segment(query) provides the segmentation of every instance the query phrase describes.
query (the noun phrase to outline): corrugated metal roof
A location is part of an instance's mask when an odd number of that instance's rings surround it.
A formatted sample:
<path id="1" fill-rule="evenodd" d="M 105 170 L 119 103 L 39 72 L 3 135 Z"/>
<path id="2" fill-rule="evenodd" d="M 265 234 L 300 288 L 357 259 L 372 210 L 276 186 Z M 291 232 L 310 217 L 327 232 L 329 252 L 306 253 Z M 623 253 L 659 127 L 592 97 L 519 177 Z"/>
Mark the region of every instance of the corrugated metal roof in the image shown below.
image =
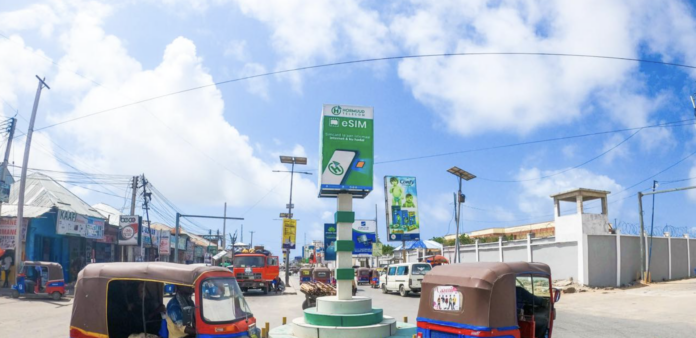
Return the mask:
<path id="1" fill-rule="evenodd" d="M 108 223 L 112 225 L 119 225 L 120 220 L 119 218 L 122 214 L 120 211 L 113 207 L 104 203 L 100 203 L 92 206 L 92 208 L 98 211 L 105 218 L 106 218 Z"/>
<path id="2" fill-rule="evenodd" d="M 82 215 L 98 218 L 105 218 L 104 216 L 74 194 L 51 178 L 41 173 L 33 173 L 26 178 L 25 200 L 24 203 L 26 205 L 49 208 L 56 207 L 62 210 L 75 212 Z M 9 204 L 17 204 L 19 192 L 19 184 L 13 184 L 10 195 Z"/>
<path id="3" fill-rule="evenodd" d="M 23 213 L 23 217 L 28 218 L 34 218 L 39 217 L 47 212 L 51 211 L 51 208 L 45 207 L 41 207 L 25 205 Z M 17 217 L 17 212 L 18 206 L 15 204 L 2 204 L 2 212 L 1 217 Z"/>

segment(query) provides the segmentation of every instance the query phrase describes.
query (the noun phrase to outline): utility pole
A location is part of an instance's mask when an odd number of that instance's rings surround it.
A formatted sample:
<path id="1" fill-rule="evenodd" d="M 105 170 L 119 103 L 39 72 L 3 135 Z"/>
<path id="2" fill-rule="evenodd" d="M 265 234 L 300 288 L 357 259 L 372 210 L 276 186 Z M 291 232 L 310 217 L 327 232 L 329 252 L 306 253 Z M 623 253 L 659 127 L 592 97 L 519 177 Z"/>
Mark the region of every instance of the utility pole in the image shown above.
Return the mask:
<path id="1" fill-rule="evenodd" d="M 470 173 L 455 166 L 447 170 L 450 173 L 458 177 L 459 188 L 458 189 L 458 193 L 455 199 L 455 203 L 456 211 L 455 215 L 456 219 L 456 228 L 455 249 L 455 253 L 454 257 L 455 263 L 461 263 L 460 256 L 460 225 L 461 203 L 465 203 L 465 198 L 462 192 L 462 180 L 468 181 L 477 177 Z"/>
<path id="2" fill-rule="evenodd" d="M 652 197 L 652 208 L 651 221 L 650 240 L 648 250 L 648 254 L 647 271 L 651 271 L 649 267 L 651 262 L 652 247 L 653 235 L 654 224 L 655 208 L 655 194 L 653 194 Z M 655 192 L 658 183 L 655 179 L 653 183 L 652 191 Z"/>
<path id="3" fill-rule="evenodd" d="M 191 215 L 181 214 L 177 211 L 176 216 L 175 241 L 176 245 L 175 246 L 174 253 L 175 261 L 178 262 L 178 253 L 179 251 L 178 242 L 180 231 L 180 218 L 184 217 L 187 218 L 196 218 L 217 219 L 221 219 L 240 220 L 244 220 L 244 218 L 232 217 L 228 217 L 200 215 Z"/>
<path id="4" fill-rule="evenodd" d="M 138 186 L 138 182 L 139 176 L 133 176 L 132 187 L 132 193 L 131 200 L 130 211 L 129 215 L 134 216 L 135 214 L 135 205 L 137 194 Z M 132 256 L 133 247 L 131 246 L 125 247 L 127 246 L 121 246 L 121 258 L 122 262 L 128 261 L 128 257 L 129 253 Z"/>
<path id="5" fill-rule="evenodd" d="M 241 234 L 240 239 L 241 243 L 244 243 L 243 236 L 244 231 L 243 228 L 243 224 L 241 224 Z M 233 251 L 234 249 L 234 248 L 233 246 Z M 232 244 L 234 245 L 234 243 Z"/>
<path id="6" fill-rule="evenodd" d="M 222 245 L 222 249 L 223 251 L 226 250 L 226 237 L 225 239 L 226 231 L 226 218 L 223 218 L 223 228 Z M 226 217 L 226 211 L 227 207 L 226 206 L 226 201 L 224 204 L 224 217 Z"/>
<path id="7" fill-rule="evenodd" d="M 253 235 L 255 231 L 250 231 L 251 235 L 251 240 L 249 248 L 251 248 L 249 249 L 253 248 Z"/>
<path id="8" fill-rule="evenodd" d="M 15 278 L 18 279 L 18 273 L 21 269 L 22 261 L 22 239 L 23 217 L 23 213 L 25 194 L 27 170 L 32 138 L 33 134 L 36 115 L 41 94 L 43 87 L 50 88 L 45 82 L 45 77 L 43 80 L 37 76 L 36 77 L 39 81 L 28 129 L 26 136 L 26 140 L 25 149 L 21 173 L 18 201 L 17 220 L 17 230 L 15 238 Z"/>
<path id="9" fill-rule="evenodd" d="M 4 190 L 5 184 L 5 171 L 8 165 L 9 156 L 14 135 L 16 124 L 16 118 L 10 118 L 8 127 L 7 127 L 6 131 L 8 131 L 8 139 L 6 149 L 3 160 L 2 164 L 0 167 L 0 189 Z M 7 197 L 3 194 L 2 198 L 0 198 L 0 214 L 2 209 L 2 204 L 5 198 L 9 198 L 9 188 Z"/>
<path id="10" fill-rule="evenodd" d="M 151 199 L 151 193 L 147 193 L 147 188 L 148 182 L 142 173 L 143 193 L 143 210 L 145 210 L 147 223 L 147 229 L 148 235 L 151 240 L 149 245 L 154 246 L 150 224 L 149 213 L 149 206 L 148 204 Z M 143 242 L 141 239 L 141 255 L 142 261 L 145 261 L 144 257 L 146 257 L 144 251 L 143 246 Z"/>

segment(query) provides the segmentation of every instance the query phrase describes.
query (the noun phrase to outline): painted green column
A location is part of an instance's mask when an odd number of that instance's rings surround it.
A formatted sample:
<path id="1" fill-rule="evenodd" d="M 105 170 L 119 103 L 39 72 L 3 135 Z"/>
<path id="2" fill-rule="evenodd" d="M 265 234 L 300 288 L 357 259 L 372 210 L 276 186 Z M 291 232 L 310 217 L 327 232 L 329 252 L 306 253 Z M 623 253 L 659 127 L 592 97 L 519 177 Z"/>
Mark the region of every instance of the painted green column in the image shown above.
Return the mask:
<path id="1" fill-rule="evenodd" d="M 337 241 L 352 241 L 352 222 L 345 222 L 355 218 L 352 209 L 352 195 L 347 193 L 338 194 L 337 203 L 337 212 L 336 216 L 337 226 Z M 352 299 L 352 286 L 353 278 L 346 279 L 344 275 L 348 269 L 352 270 L 352 251 L 344 250 L 337 250 L 336 264 L 337 272 L 337 296 L 339 300 L 348 300 Z M 345 217 L 349 213 L 354 217 Z M 341 273 L 340 279 L 338 275 L 339 270 Z"/>

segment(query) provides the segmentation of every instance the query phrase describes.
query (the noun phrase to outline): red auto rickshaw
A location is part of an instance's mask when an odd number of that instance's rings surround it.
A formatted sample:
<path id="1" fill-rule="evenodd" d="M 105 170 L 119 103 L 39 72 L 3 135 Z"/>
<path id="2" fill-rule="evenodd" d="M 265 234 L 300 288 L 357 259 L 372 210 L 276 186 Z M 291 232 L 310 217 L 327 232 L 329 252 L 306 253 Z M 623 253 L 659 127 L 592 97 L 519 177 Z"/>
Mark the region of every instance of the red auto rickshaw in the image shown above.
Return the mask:
<path id="1" fill-rule="evenodd" d="M 450 265 L 443 265 L 427 273 L 422 283 L 422 290 L 417 319 L 417 334 L 419 338 L 450 337 L 496 337 L 519 338 L 551 338 L 556 312 L 554 304 L 560 300 L 560 290 L 551 288 L 551 273 L 548 265 L 540 263 L 513 262 L 515 263 L 469 263 Z"/>
<path id="2" fill-rule="evenodd" d="M 51 298 L 54 300 L 60 300 L 65 294 L 65 285 L 62 265 L 54 262 L 30 261 L 24 261 L 17 277 L 17 283 L 12 286 L 11 296 L 14 298 L 22 297 L 31 298 Z"/>
<path id="3" fill-rule="evenodd" d="M 256 326 L 256 320 L 248 306 L 232 272 L 224 267 L 186 265 L 161 262 L 146 262 L 138 263 L 91 263 L 79 273 L 75 290 L 69 338 L 102 338 L 107 337 L 126 338 L 133 334 L 147 333 L 152 335 L 163 336 L 168 332 L 168 316 L 162 312 L 164 305 L 163 293 L 165 284 L 177 285 L 177 294 L 170 302 L 174 299 L 180 300 L 181 318 L 184 326 L 194 331 L 196 337 L 249 337 L 254 338 L 260 336 L 260 331 Z M 194 292 L 180 295 L 178 293 L 190 288 Z"/>
<path id="4" fill-rule="evenodd" d="M 315 282 L 319 282 L 327 284 L 331 284 L 332 278 L 330 269 L 325 267 L 315 267 L 312 272 L 312 280 Z"/>
<path id="5" fill-rule="evenodd" d="M 359 285 L 364 284 L 368 284 L 370 283 L 371 275 L 371 269 L 365 267 L 361 267 L 356 269 L 357 284 Z"/>

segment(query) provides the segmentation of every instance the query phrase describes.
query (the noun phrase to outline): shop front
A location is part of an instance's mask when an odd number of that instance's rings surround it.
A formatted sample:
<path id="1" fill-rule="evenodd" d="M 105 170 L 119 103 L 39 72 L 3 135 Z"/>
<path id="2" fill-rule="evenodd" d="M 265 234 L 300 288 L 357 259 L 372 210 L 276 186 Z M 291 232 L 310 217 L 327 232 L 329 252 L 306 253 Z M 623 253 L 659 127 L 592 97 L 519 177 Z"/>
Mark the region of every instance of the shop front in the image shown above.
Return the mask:
<path id="1" fill-rule="evenodd" d="M 114 225 L 107 224 L 105 228 L 104 235 L 103 239 L 97 239 L 95 244 L 94 253 L 94 261 L 98 263 L 109 262 L 114 262 L 119 261 L 120 257 L 118 248 L 117 244 L 118 234 L 118 227 Z"/>

